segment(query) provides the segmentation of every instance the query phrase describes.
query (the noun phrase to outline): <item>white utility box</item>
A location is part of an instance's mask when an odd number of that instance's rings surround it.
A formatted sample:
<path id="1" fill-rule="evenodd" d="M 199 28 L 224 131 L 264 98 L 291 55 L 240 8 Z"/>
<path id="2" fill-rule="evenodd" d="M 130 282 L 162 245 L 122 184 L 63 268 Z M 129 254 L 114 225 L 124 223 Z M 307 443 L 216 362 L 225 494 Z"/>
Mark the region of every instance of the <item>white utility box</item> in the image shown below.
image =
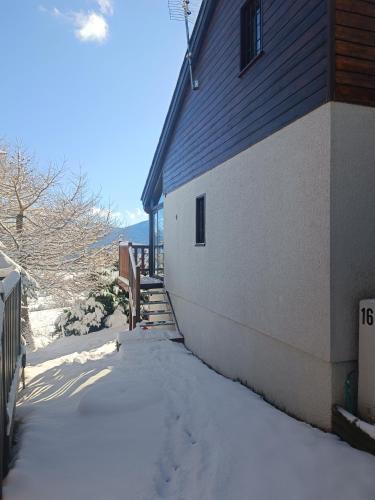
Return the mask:
<path id="1" fill-rule="evenodd" d="M 358 411 L 360 417 L 370 423 L 375 423 L 375 299 L 368 299 L 360 301 L 359 314 L 359 348 L 358 401 Z"/>

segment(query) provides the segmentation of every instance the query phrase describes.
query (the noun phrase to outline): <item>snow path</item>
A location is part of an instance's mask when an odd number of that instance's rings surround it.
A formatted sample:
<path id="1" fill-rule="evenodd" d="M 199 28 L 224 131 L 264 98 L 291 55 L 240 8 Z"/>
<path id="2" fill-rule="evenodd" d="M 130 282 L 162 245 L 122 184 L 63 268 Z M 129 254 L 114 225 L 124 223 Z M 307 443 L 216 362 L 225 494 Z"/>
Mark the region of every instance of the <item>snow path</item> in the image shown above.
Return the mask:
<path id="1" fill-rule="evenodd" d="M 298 422 L 273 408 L 249 390 L 220 376 L 208 368 L 182 346 L 161 340 L 126 340 L 120 353 L 115 352 L 114 331 L 108 330 L 83 337 L 63 339 L 29 355 L 28 384 L 17 413 L 22 420 L 20 448 L 16 462 L 5 483 L 4 500 L 144 500 L 160 499 L 189 500 L 373 500 L 375 496 L 375 458 L 353 449 L 335 437 Z"/>

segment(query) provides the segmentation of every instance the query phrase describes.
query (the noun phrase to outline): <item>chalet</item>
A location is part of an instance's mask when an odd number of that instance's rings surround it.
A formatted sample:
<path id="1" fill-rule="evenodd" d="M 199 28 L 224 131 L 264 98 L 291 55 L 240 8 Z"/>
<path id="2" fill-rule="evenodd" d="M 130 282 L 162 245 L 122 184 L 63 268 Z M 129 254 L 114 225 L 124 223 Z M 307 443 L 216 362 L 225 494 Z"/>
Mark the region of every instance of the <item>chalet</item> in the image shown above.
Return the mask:
<path id="1" fill-rule="evenodd" d="M 375 2 L 366 0 L 204 0 L 191 40 L 194 78 L 200 83 L 194 91 L 190 85 L 188 61 L 184 62 L 142 196 L 144 208 L 151 215 L 149 274 L 161 283 L 174 311 L 174 317 L 189 349 L 220 373 L 243 382 L 289 413 L 325 429 L 331 429 L 332 405 L 344 402 L 345 385 L 349 375 L 358 367 L 358 300 L 375 295 Z"/>

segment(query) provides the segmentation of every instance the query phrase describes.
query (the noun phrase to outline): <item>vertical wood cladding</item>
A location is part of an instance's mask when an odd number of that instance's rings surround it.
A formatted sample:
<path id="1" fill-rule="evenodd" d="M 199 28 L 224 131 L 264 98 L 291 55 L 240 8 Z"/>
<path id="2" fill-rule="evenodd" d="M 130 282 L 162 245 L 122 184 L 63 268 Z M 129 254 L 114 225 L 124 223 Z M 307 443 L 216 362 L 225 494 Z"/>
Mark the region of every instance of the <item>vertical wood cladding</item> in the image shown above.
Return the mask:
<path id="1" fill-rule="evenodd" d="M 366 105 L 375 106 L 375 0 L 336 0 L 335 31 L 336 68 L 335 75 L 335 100 Z"/>
<path id="2" fill-rule="evenodd" d="M 328 0 L 263 0 L 263 52 L 253 64 L 240 76 L 240 11 L 245 0 L 218 0 L 210 23 L 205 34 L 199 54 L 195 54 L 194 78 L 199 79 L 200 89 L 194 92 L 186 88 L 168 144 L 163 153 L 164 191 L 169 192 L 242 151 L 329 100 L 330 93 L 329 76 Z"/>

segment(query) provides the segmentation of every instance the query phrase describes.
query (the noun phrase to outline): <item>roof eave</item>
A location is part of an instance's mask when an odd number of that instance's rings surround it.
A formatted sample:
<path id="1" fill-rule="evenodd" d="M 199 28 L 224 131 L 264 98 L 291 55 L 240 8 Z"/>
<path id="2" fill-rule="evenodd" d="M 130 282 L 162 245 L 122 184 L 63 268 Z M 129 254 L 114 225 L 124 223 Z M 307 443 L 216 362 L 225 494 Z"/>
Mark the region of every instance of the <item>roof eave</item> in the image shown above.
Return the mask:
<path id="1" fill-rule="evenodd" d="M 186 86 L 189 82 L 188 60 L 185 56 L 179 75 L 168 112 L 164 124 L 153 159 L 150 169 L 142 194 L 141 199 L 144 208 L 146 212 L 150 212 L 151 208 L 151 201 L 154 188 L 162 171 L 162 159 L 171 134 L 174 123 L 178 115 L 179 109 L 182 103 L 182 99 Z M 191 50 L 193 54 L 197 55 L 201 44 L 206 25 L 215 6 L 217 0 L 203 0 L 193 33 L 191 39 Z"/>

